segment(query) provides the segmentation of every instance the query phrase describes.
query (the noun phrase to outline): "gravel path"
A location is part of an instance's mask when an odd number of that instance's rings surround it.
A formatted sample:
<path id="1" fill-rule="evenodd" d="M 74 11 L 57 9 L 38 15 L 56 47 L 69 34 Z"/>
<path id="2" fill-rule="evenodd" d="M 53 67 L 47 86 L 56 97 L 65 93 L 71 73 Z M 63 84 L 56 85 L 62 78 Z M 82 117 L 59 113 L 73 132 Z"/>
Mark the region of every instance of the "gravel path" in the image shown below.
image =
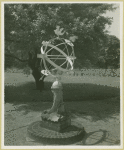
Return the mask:
<path id="1" fill-rule="evenodd" d="M 108 104 L 103 104 L 98 101 L 93 102 L 95 103 L 82 102 L 76 103 L 77 102 L 66 103 L 66 107 L 70 110 L 71 110 L 71 116 L 73 124 L 80 127 L 84 127 L 87 134 L 86 135 L 85 139 L 84 139 L 80 142 L 74 144 L 83 145 L 119 145 L 120 143 L 120 120 L 119 113 L 117 112 L 110 114 L 105 106 Z M 52 104 L 52 103 L 47 102 L 49 103 L 35 103 L 35 109 L 37 106 L 37 110 L 41 109 L 41 111 L 32 111 L 29 105 L 14 105 L 7 103 L 5 105 L 5 145 L 21 146 L 32 145 L 44 145 L 41 143 L 37 143 L 36 141 L 32 141 L 28 138 L 26 133 L 27 129 L 27 126 L 31 123 L 40 120 L 40 116 L 41 112 L 42 111 L 49 108 Z M 101 113 L 100 109 L 95 111 L 93 109 L 89 109 L 89 108 L 94 106 L 95 104 L 97 107 L 102 104 L 102 108 L 101 109 L 105 111 L 106 109 L 106 112 Z M 110 101 L 114 102 L 117 102 L 118 98 L 115 98 Z M 83 110 L 79 112 L 75 110 Z"/>

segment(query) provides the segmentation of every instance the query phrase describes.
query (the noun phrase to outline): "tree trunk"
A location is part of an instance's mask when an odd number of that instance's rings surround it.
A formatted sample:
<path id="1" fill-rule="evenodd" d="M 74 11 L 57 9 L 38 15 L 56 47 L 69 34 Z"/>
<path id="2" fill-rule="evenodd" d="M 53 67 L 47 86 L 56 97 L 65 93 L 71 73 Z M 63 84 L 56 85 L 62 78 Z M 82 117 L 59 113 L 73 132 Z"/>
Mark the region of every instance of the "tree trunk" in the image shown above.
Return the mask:
<path id="1" fill-rule="evenodd" d="M 32 74 L 35 80 L 36 85 L 36 89 L 42 91 L 44 88 L 44 80 L 45 76 L 41 74 L 39 70 L 37 69 L 39 68 L 36 68 L 32 70 Z"/>
<path id="2" fill-rule="evenodd" d="M 39 66 L 41 68 L 40 64 L 40 60 L 38 60 L 36 56 L 37 56 L 36 53 L 34 57 L 32 57 L 32 55 L 29 51 L 29 59 L 28 64 L 29 66 L 32 70 L 32 74 L 35 80 L 36 85 L 36 89 L 42 91 L 44 88 L 44 79 L 46 76 L 41 73 L 39 69 Z"/>
<path id="3" fill-rule="evenodd" d="M 42 91 L 44 88 L 44 79 L 46 76 L 41 73 L 39 69 L 39 68 L 44 69 L 44 66 L 40 66 L 40 59 L 37 58 L 37 54 L 36 51 L 34 55 L 30 52 L 28 53 L 29 57 L 27 60 L 23 60 L 17 57 L 12 54 L 5 54 L 5 56 L 10 57 L 11 57 L 18 60 L 22 62 L 28 62 L 28 66 L 32 69 L 32 74 L 35 80 L 36 85 L 36 89 Z"/>

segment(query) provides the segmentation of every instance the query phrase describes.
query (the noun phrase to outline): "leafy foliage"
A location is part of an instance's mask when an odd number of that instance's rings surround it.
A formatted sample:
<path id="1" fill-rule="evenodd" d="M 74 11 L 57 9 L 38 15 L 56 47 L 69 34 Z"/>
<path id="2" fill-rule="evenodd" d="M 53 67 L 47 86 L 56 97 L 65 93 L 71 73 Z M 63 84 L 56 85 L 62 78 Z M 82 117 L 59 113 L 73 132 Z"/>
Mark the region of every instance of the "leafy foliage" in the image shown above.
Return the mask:
<path id="1" fill-rule="evenodd" d="M 100 54 L 98 58 L 98 62 L 97 62 L 99 67 L 104 68 L 110 68 L 108 67 L 113 68 L 119 68 L 120 66 L 120 41 L 117 37 L 112 35 L 108 35 L 106 38 L 106 45 L 101 49 Z"/>
<path id="2" fill-rule="evenodd" d="M 77 59 L 76 62 L 82 66 L 85 66 L 85 60 L 89 60 L 92 65 L 95 65 L 98 60 L 101 48 L 105 46 L 107 34 L 106 25 L 111 25 L 113 19 L 102 15 L 108 10 L 113 11 L 117 8 L 111 4 L 105 4 L 100 3 L 94 4 L 75 4 L 67 3 L 65 4 L 5 4 L 5 52 L 13 54 L 22 59 L 25 59 L 29 57 L 28 54 L 29 50 L 33 55 L 40 52 L 40 48 L 43 40 L 47 41 L 52 38 L 56 36 L 54 32 L 55 29 L 57 35 L 62 36 L 65 38 L 69 39 L 74 42 L 75 47 L 75 51 Z M 106 60 L 108 60 L 108 56 L 110 59 L 110 54 L 109 53 Z M 116 56 L 116 51 L 112 50 L 114 51 L 114 56 Z"/>

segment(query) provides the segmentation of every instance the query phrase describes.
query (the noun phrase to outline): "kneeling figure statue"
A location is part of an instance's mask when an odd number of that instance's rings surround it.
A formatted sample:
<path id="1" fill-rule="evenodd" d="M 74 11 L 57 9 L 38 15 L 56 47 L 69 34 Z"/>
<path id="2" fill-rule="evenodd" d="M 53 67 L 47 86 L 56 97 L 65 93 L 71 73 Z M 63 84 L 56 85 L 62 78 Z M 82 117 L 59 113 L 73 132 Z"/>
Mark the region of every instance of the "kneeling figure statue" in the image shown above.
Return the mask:
<path id="1" fill-rule="evenodd" d="M 42 115 L 41 113 L 42 125 L 44 126 L 49 129 L 50 129 L 61 132 L 62 130 L 71 125 L 71 121 L 69 116 L 65 109 L 64 103 L 63 100 L 63 88 L 61 83 L 57 78 L 56 80 L 52 85 L 51 90 L 53 94 L 53 103 L 52 107 L 48 110 L 43 111 Z"/>

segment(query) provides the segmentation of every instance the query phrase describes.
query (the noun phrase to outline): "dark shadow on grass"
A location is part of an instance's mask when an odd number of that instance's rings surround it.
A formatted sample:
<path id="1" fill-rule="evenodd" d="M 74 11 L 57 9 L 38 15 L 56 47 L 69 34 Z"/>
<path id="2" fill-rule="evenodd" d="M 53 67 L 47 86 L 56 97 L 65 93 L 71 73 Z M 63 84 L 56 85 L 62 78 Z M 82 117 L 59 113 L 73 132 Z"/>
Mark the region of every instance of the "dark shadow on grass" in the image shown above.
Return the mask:
<path id="1" fill-rule="evenodd" d="M 114 114 L 116 113 L 120 114 L 120 89 L 118 88 L 92 84 L 85 83 L 81 84 L 73 83 L 66 83 L 68 84 L 63 84 L 63 91 L 64 101 L 66 104 L 67 109 L 72 113 L 79 117 L 83 117 L 90 116 L 92 117 L 93 121 L 95 121 L 103 119 L 110 117 Z M 35 90 L 33 90 L 34 86 L 34 82 L 28 82 L 28 83 L 18 86 L 5 86 L 5 102 L 7 103 L 11 103 L 14 105 L 23 105 L 20 107 L 18 107 L 18 111 L 24 110 L 27 114 L 28 113 L 32 111 L 37 111 L 41 112 L 42 110 L 50 108 L 52 104 L 53 98 L 53 97 L 52 93 L 50 89 L 52 84 L 51 82 L 46 82 L 45 85 L 45 90 L 42 92 Z"/>
<path id="2" fill-rule="evenodd" d="M 82 84 L 76 83 L 66 83 L 68 84 L 63 84 L 63 91 L 64 101 L 66 102 L 71 101 L 85 101 L 102 100 L 114 97 L 120 96 L 120 90 L 119 88 L 111 87 L 100 85 L 91 84 L 87 83 L 80 83 Z M 12 103 L 21 103 L 19 104 L 26 102 L 52 102 L 53 96 L 51 91 L 51 87 L 52 83 L 50 82 L 46 82 L 45 85 L 45 90 L 41 92 L 37 90 L 33 90 L 35 85 L 34 86 L 34 82 L 28 82 L 25 84 L 23 84 L 19 86 L 5 86 L 5 102 Z"/>
<path id="3" fill-rule="evenodd" d="M 116 140 L 110 139 L 108 138 L 107 135 L 108 134 L 106 130 L 101 130 L 100 128 L 100 130 L 88 133 L 86 133 L 85 137 L 83 139 L 78 145 L 86 145 L 84 146 L 88 145 L 86 146 L 98 145 L 102 145 L 103 141 L 104 143 L 105 141 L 106 145 L 118 145 L 121 143 L 115 139 Z"/>
<path id="4" fill-rule="evenodd" d="M 86 133 L 85 137 L 84 138 L 80 144 L 78 145 L 98 145 L 98 144 L 103 142 L 104 140 L 105 142 L 106 136 L 107 131 L 105 130 L 98 130 L 100 131 L 89 132 L 91 133 Z"/>
<path id="5" fill-rule="evenodd" d="M 41 92 L 39 90 L 35 90 L 35 86 L 34 82 L 28 82 L 23 84 L 22 84 L 18 86 L 5 86 L 5 102 L 8 103 L 12 103 L 23 104 L 29 102 L 48 102 L 52 101 L 52 93 L 50 89 L 51 85 L 51 83 L 49 82 L 45 84 L 45 90 Z"/>
<path id="6" fill-rule="evenodd" d="M 105 86 L 103 85 L 99 85 L 88 83 L 68 83 L 63 85 L 64 101 L 85 101 L 90 100 L 88 101 L 99 100 L 103 100 L 109 98 L 120 96 L 120 89 L 118 88 Z"/>

